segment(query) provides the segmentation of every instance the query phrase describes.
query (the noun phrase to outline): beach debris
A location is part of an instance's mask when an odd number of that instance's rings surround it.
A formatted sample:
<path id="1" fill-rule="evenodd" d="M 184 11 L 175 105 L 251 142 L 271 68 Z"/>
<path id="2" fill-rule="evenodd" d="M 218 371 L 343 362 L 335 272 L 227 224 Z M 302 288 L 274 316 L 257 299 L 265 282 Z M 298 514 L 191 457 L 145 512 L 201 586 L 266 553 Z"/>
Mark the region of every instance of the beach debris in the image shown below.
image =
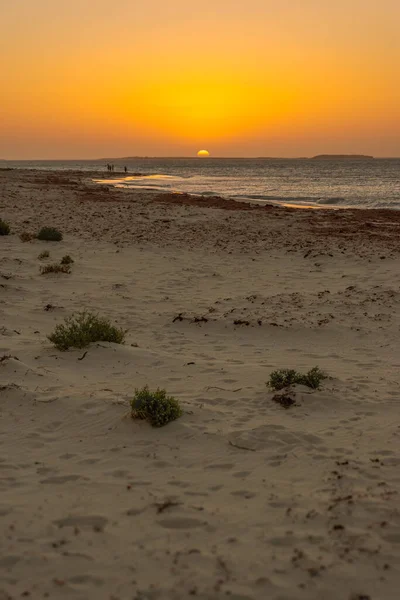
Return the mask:
<path id="1" fill-rule="evenodd" d="M 228 444 L 238 449 L 245 450 L 253 452 L 256 452 L 256 449 L 240 445 L 233 443 L 230 439 Z"/>
<path id="2" fill-rule="evenodd" d="M 10 355 L 4 355 L 0 357 L 0 364 L 9 360 L 12 359 L 19 361 L 19 358 L 13 355 L 9 354 Z"/>
<path id="3" fill-rule="evenodd" d="M 28 232 L 24 231 L 19 235 L 20 240 L 25 243 L 25 242 L 29 242 L 35 239 L 36 239 L 37 236 Z"/>
<path id="4" fill-rule="evenodd" d="M 273 401 L 281 405 L 283 408 L 288 409 L 293 406 L 296 405 L 296 399 L 294 391 L 281 394 L 277 394 L 273 396 L 272 401 Z"/>
<path id="5" fill-rule="evenodd" d="M 173 323 L 177 322 L 175 321 L 180 321 L 180 322 L 184 320 L 184 318 L 182 313 L 180 313 L 173 319 Z"/>
<path id="6" fill-rule="evenodd" d="M 165 501 L 153 504 L 157 507 L 157 514 L 161 514 L 162 513 L 166 510 L 170 508 L 179 506 L 183 503 L 169 499 L 165 500 Z"/>
<path id="7" fill-rule="evenodd" d="M 233 393 L 241 391 L 244 388 L 230 389 L 214 386 L 210 386 L 206 388 L 206 391 L 212 390 L 212 389 L 224 391 L 233 392 Z"/>
<path id="8" fill-rule="evenodd" d="M 184 313 L 180 313 L 175 317 L 174 317 L 172 322 L 174 323 L 178 321 L 180 322 L 184 321 L 188 321 L 190 323 L 197 323 L 195 324 L 202 323 L 207 323 L 208 319 L 204 316 L 196 316 L 190 317 L 184 316 Z"/>
<path id="9" fill-rule="evenodd" d="M 194 317 L 192 321 L 191 322 L 195 323 L 199 323 L 203 322 L 207 323 L 208 321 L 208 319 L 206 317 L 202 316 L 200 317 Z"/>

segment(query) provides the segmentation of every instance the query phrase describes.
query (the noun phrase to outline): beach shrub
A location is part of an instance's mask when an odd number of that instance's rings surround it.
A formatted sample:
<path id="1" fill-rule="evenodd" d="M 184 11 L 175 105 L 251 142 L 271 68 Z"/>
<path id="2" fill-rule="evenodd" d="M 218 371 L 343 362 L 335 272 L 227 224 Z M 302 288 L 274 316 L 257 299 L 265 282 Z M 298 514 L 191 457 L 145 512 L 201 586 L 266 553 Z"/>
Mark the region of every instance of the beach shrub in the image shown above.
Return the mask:
<path id="1" fill-rule="evenodd" d="M 47 338 L 60 350 L 65 351 L 72 347 L 77 348 L 83 348 L 87 346 L 91 343 L 102 341 L 120 344 L 124 342 L 126 331 L 113 326 L 110 321 L 91 312 L 84 311 L 76 313 L 65 319 L 64 324 L 57 325 L 53 333 Z M 64 268 L 69 268 L 69 265 L 64 265 Z"/>
<path id="2" fill-rule="evenodd" d="M 64 238 L 61 232 L 55 228 L 51 227 L 44 227 L 42 228 L 41 228 L 37 236 L 38 240 L 49 241 L 60 241 Z"/>
<path id="3" fill-rule="evenodd" d="M 71 270 L 70 265 L 63 265 L 56 263 L 52 263 L 54 264 L 45 265 L 40 268 L 40 274 L 43 275 L 54 273 L 56 274 L 61 273 L 66 274 L 70 274 Z"/>
<path id="4" fill-rule="evenodd" d="M 47 251 L 43 251 L 38 255 L 38 259 L 41 260 L 42 260 L 46 259 L 50 257 L 50 253 Z"/>
<path id="5" fill-rule="evenodd" d="M 1 236 L 5 236 L 9 235 L 10 231 L 10 227 L 9 224 L 1 219 L 0 220 L 0 234 Z"/>
<path id="6" fill-rule="evenodd" d="M 318 389 L 322 381 L 327 378 L 326 374 L 317 367 L 313 367 L 305 375 L 291 369 L 285 369 L 277 370 L 271 373 L 267 385 L 274 390 L 278 391 L 296 384 L 301 384 L 313 389 Z"/>
<path id="7" fill-rule="evenodd" d="M 323 380 L 327 379 L 327 375 L 316 366 L 308 371 L 303 377 L 302 384 L 307 386 L 313 389 L 319 389 L 320 385 Z"/>
<path id="8" fill-rule="evenodd" d="M 134 397 L 131 402 L 132 413 L 132 417 L 146 420 L 154 427 L 161 427 L 174 420 L 178 419 L 183 413 L 178 400 L 171 396 L 167 396 L 166 390 L 158 388 L 155 392 L 151 392 L 147 385 L 140 390 L 136 389 Z"/>
<path id="9" fill-rule="evenodd" d="M 65 255 L 61 260 L 61 264 L 64 265 L 70 265 L 74 263 L 74 261 L 70 255 Z"/>
<path id="10" fill-rule="evenodd" d="M 36 238 L 36 235 L 25 231 L 19 235 L 20 240 L 23 242 L 29 242 Z"/>

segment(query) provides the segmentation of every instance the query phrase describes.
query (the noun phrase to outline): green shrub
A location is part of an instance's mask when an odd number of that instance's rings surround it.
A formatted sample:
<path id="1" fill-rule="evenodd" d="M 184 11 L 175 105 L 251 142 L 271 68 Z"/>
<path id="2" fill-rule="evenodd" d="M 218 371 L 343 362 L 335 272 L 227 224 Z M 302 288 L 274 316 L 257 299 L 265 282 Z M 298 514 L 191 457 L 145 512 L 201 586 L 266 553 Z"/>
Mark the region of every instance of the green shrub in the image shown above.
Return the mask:
<path id="1" fill-rule="evenodd" d="M 70 265 L 74 263 L 74 261 L 70 255 L 65 255 L 61 260 L 61 264 L 64 265 Z"/>
<path id="2" fill-rule="evenodd" d="M 302 384 L 307 386 L 313 389 L 319 389 L 320 385 L 323 380 L 327 379 L 327 375 L 316 366 L 309 370 L 303 377 Z"/>
<path id="3" fill-rule="evenodd" d="M 283 369 L 274 371 L 270 374 L 270 378 L 267 384 L 268 386 L 277 391 L 292 386 L 290 385 L 299 384 L 304 385 L 313 389 L 318 389 L 322 381 L 327 378 L 326 374 L 319 369 L 319 367 L 313 367 L 305 375 L 290 369 Z"/>
<path id="4" fill-rule="evenodd" d="M 277 370 L 271 373 L 269 381 L 267 385 L 275 390 L 280 390 L 290 386 L 298 382 L 298 378 L 302 376 L 294 370 L 284 369 L 280 370 Z"/>
<path id="5" fill-rule="evenodd" d="M 46 259 L 50 257 L 50 253 L 47 251 L 43 251 L 38 255 L 38 259 L 41 260 L 42 260 Z"/>
<path id="6" fill-rule="evenodd" d="M 109 320 L 102 318 L 91 312 L 82 311 L 75 314 L 65 319 L 64 324 L 57 325 L 53 333 L 48 338 L 59 350 L 66 351 L 71 347 L 80 348 L 87 347 L 90 343 L 102 341 L 120 344 L 124 342 L 126 331 L 117 328 L 111 324 Z"/>
<path id="7" fill-rule="evenodd" d="M 7 223 L 1 219 L 0 220 L 0 236 L 5 236 L 9 235 L 10 231 L 10 227 L 8 223 Z"/>
<path id="8" fill-rule="evenodd" d="M 173 397 L 165 395 L 167 390 L 158 388 L 155 392 L 151 392 L 147 385 L 140 390 L 136 389 L 134 397 L 131 402 L 132 412 L 132 417 L 147 420 L 154 427 L 161 427 L 172 421 L 177 419 L 182 416 L 183 412 L 178 401 Z"/>
<path id="9" fill-rule="evenodd" d="M 71 273 L 71 269 L 70 265 L 64 265 L 56 263 L 52 263 L 54 264 L 45 265 L 40 268 L 40 274 L 43 275 L 53 273 L 58 273 L 69 274 Z"/>
<path id="10" fill-rule="evenodd" d="M 55 228 L 51 227 L 44 227 L 42 228 L 41 228 L 37 236 L 38 240 L 51 241 L 60 241 L 64 238 L 61 232 Z"/>

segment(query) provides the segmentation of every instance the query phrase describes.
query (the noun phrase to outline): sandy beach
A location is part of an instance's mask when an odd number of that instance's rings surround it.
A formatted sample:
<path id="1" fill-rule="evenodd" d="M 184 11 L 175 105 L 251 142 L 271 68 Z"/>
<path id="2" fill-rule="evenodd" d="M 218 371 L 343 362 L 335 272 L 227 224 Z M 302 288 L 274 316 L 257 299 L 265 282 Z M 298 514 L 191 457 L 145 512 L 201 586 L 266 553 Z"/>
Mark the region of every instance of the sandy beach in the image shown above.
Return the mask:
<path id="1" fill-rule="evenodd" d="M 193 597 L 205 600 L 398 600 L 400 580 L 400 310 L 400 210 L 298 210 L 271 206 L 261 207 L 221 199 L 118 189 L 94 183 L 87 173 L 0 169 L 0 217 L 10 224 L 12 235 L 0 237 L 0 600 L 15 600 L 20 597 L 83 600 L 179 600 Z M 125 345 L 100 343 L 83 350 L 58 351 L 46 338 L 64 318 L 81 309 L 92 309 L 128 331 Z M 129 403 L 136 387 L 162 387 L 179 399 L 185 414 L 160 430 L 129 418 Z M 329 375 L 317 392 L 300 385 L 294 390 L 297 404 L 287 409 L 272 401 L 274 393 L 265 386 L 272 370 L 283 368 L 306 370 L 317 365 Z M 48 249 L 52 263 L 68 253 L 74 260 L 71 274 L 41 275 L 39 254 Z M 58 227 L 64 234 L 63 242 L 20 241 L 21 232 L 35 233 L 43 225 Z"/>

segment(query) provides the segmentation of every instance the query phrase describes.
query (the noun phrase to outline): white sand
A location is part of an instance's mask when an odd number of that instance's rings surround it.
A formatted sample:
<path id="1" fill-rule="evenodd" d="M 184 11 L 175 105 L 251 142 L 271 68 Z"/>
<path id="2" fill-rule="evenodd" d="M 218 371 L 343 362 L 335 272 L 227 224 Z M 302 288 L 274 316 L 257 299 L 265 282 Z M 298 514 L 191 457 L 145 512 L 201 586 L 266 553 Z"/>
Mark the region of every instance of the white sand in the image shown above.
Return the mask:
<path id="1" fill-rule="evenodd" d="M 62 243 L 21 242 L 17 234 L 0 238 L 0 361 L 0 392 L 0 600 L 22 598 L 121 600 L 185 599 L 278 600 L 396 600 L 399 596 L 400 572 L 400 434 L 399 281 L 398 224 L 393 222 L 394 236 L 358 237 L 358 232 L 345 238 L 328 233 L 336 218 L 345 223 L 350 216 L 327 217 L 306 211 L 259 213 L 149 203 L 152 197 L 109 192 L 115 202 L 97 202 L 84 196 L 84 180 L 72 188 L 31 173 L 0 172 L 0 217 L 8 219 L 16 234 L 46 224 L 59 226 L 66 234 Z M 45 338 L 64 317 L 84 308 L 96 310 L 129 331 L 124 347 L 103 343 L 91 346 L 82 361 L 83 351 L 58 352 Z M 159 430 L 129 418 L 129 401 L 137 386 L 164 387 L 181 400 L 185 413 L 181 419 Z M 287 410 L 274 403 L 265 383 L 272 369 L 287 367 L 306 370 L 317 364 L 331 376 L 316 393 L 304 388 L 297 389 L 297 405 Z M 47 248 L 55 261 L 69 253 L 75 260 L 71 275 L 40 276 L 38 254 Z M 203 315 L 209 322 L 197 324 L 192 319 Z M 251 325 L 233 325 L 238 318 Z M 381 219 L 371 212 L 370 222 Z"/>

